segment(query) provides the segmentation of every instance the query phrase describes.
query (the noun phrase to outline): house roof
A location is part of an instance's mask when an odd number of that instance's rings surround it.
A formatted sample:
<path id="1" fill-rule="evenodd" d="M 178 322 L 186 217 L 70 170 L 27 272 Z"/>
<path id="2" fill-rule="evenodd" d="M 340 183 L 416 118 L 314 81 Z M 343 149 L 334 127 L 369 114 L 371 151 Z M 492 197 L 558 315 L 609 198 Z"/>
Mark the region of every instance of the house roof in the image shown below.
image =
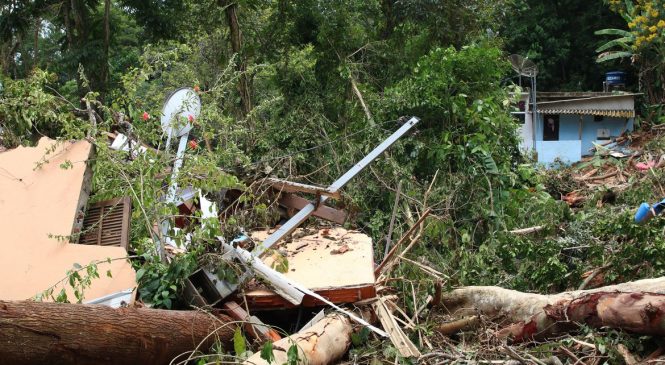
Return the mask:
<path id="1" fill-rule="evenodd" d="M 620 118 L 631 118 L 635 116 L 634 103 L 634 96 L 637 94 L 625 93 L 620 94 L 606 93 L 592 93 L 596 95 L 589 93 L 577 94 L 579 97 L 570 99 L 550 101 L 539 101 L 537 104 L 537 112 L 540 114 L 562 114 L 593 115 Z M 573 93 L 558 93 L 561 95 L 568 95 Z"/>
<path id="2" fill-rule="evenodd" d="M 642 95 L 641 93 L 619 92 L 621 93 L 613 92 L 537 92 L 537 98 L 540 103 L 556 102 L 570 100 L 590 99 L 603 98 L 610 98 Z"/>
<path id="3" fill-rule="evenodd" d="M 576 97 L 566 97 L 551 99 L 547 97 L 543 98 L 539 94 L 537 98 L 539 100 L 537 103 L 539 105 L 545 105 L 558 103 L 573 102 L 578 102 L 587 101 L 591 102 L 596 101 L 602 101 L 614 99 L 623 99 L 629 97 L 633 100 L 635 95 L 640 95 L 642 94 L 634 93 L 615 94 L 607 93 L 582 93 Z M 549 101 L 539 101 L 545 99 Z M 563 94 L 571 94 L 569 93 L 560 93 Z M 590 95 L 595 94 L 597 95 Z"/>
<path id="4" fill-rule="evenodd" d="M 570 109 L 550 108 L 544 107 L 546 108 L 539 108 L 537 113 L 546 114 L 567 114 L 586 115 L 603 116 L 619 118 L 631 118 L 635 117 L 635 111 L 631 109 L 632 110 L 622 109 L 607 110 L 597 109 Z"/>

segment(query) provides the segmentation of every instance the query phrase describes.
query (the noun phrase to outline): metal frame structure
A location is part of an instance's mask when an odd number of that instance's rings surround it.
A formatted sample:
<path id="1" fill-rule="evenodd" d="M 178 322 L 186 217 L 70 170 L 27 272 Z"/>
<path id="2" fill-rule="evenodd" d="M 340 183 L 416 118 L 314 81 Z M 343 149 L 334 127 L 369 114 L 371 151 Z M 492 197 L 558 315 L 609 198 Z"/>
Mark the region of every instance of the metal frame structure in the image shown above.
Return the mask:
<path id="1" fill-rule="evenodd" d="M 343 175 L 332 183 L 326 190 L 334 194 L 345 185 L 375 159 L 385 151 L 421 120 L 416 117 L 412 117 L 390 136 L 386 139 L 360 161 L 357 163 Z M 259 256 L 298 227 L 309 217 L 310 217 L 320 204 L 324 203 L 329 197 L 325 195 L 317 197 L 318 201 L 312 202 L 307 205 L 278 229 L 269 236 L 259 245 L 252 251 L 253 255 Z"/>

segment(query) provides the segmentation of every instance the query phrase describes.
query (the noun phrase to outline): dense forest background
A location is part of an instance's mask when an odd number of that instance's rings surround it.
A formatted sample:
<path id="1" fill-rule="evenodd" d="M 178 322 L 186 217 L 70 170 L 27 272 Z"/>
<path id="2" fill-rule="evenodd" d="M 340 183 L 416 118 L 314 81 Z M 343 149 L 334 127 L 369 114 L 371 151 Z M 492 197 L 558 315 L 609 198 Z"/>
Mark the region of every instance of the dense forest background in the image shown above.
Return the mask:
<path id="1" fill-rule="evenodd" d="M 408 73 L 417 59 L 438 47 L 459 47 L 479 38 L 500 38 L 502 50 L 527 56 L 540 65 L 542 90 L 599 90 L 604 71 L 610 68 L 629 69 L 629 64 L 597 65 L 595 49 L 604 41 L 593 32 L 601 29 L 626 27 L 626 22 L 603 1 L 579 2 L 564 0 L 552 1 L 516 0 L 459 2 L 451 1 L 376 1 L 365 3 L 342 2 L 330 4 L 313 1 L 297 2 L 275 1 L 213 2 L 107 0 L 103 1 L 8 1 L 2 8 L 2 67 L 5 74 L 14 78 L 24 78 L 35 68 L 46 69 L 58 75 L 58 86 L 83 93 L 82 86 L 70 84 L 77 80 L 78 66 L 82 65 L 89 75 L 91 89 L 105 94 L 118 86 L 120 76 L 129 68 L 139 66 L 140 59 L 149 45 L 164 49 L 177 44 L 187 45 L 206 54 L 205 64 L 223 68 L 235 53 L 240 53 L 239 67 L 281 62 L 290 49 L 311 46 L 317 57 L 317 81 L 322 84 L 339 65 L 351 62 L 360 66 L 368 78 L 357 80 L 381 89 Z M 202 73 L 214 79 L 214 68 Z M 209 79 L 201 78 L 201 84 L 210 83 Z"/>
<path id="2" fill-rule="evenodd" d="M 214 192 L 226 187 L 247 188 L 259 177 L 274 176 L 324 185 L 331 182 L 397 127 L 399 117 L 415 115 L 423 119 L 415 133 L 403 139 L 345 189 L 345 199 L 337 204 L 353 213 L 352 225 L 373 236 L 380 259 L 398 185 L 405 197 L 397 208 L 397 237 L 428 207 L 432 210 L 418 255 L 452 278 L 447 284 L 497 284 L 525 290 L 558 291 L 576 284 L 584 271 L 597 266 L 611 267 L 606 281 L 661 274 L 665 268 L 657 247 L 665 247 L 660 223 L 643 230 L 633 227 L 629 207 L 657 196 L 658 174 L 637 190 L 617 195 L 622 208 L 606 206 L 602 212 L 573 212 L 559 198 L 575 184 L 556 172 L 542 172 L 518 151 L 517 125 L 510 116 L 517 77 L 506 58 L 514 52 L 530 58 L 539 66 L 539 91 L 601 91 L 605 71 L 626 70 L 631 90 L 644 92 L 642 124 L 662 123 L 664 10 L 661 1 L 486 0 L 260 1 L 17 0 L 3 1 L 0 6 L 0 129 L 0 144 L 7 147 L 33 143 L 42 135 L 58 138 L 97 137 L 98 158 L 95 166 L 94 199 L 128 195 L 134 198 L 134 218 L 141 223 L 132 225 L 132 246 L 140 254 L 149 254 L 151 231 L 142 221 L 157 221 L 170 210 L 157 198 L 165 191 L 163 172 L 172 162 L 167 158 L 127 158 L 105 148 L 103 131 L 120 131 L 162 151 L 164 139 L 158 121 L 165 96 L 180 86 L 194 87 L 204 103 L 191 137 L 197 141 L 190 150 L 180 182 Z M 144 300 L 168 307 L 178 295 L 172 284 L 188 272 L 156 263 L 142 279 Z M 217 229 L 230 238 L 241 228 L 273 223 L 269 204 L 249 193 L 252 208 Z M 508 230 L 537 225 L 548 227 L 536 236 L 513 237 Z M 193 250 L 187 260 L 196 260 L 200 251 Z M 140 202 L 133 191 L 146 192 Z"/>

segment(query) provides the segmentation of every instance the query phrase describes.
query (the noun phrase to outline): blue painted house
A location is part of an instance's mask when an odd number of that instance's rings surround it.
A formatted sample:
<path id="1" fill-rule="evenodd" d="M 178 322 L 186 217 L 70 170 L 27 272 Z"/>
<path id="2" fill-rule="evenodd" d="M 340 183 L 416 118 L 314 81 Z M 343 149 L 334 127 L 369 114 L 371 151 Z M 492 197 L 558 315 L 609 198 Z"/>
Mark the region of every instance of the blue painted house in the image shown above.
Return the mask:
<path id="1" fill-rule="evenodd" d="M 603 143 L 615 138 L 628 131 L 632 131 L 635 117 L 634 100 L 636 94 L 630 93 L 602 92 L 538 92 L 537 99 L 535 110 L 526 110 L 520 130 L 522 141 L 521 148 L 526 151 L 536 151 L 538 162 L 549 164 L 558 160 L 567 163 L 573 163 L 581 160 L 582 156 L 590 155 L 594 143 Z"/>

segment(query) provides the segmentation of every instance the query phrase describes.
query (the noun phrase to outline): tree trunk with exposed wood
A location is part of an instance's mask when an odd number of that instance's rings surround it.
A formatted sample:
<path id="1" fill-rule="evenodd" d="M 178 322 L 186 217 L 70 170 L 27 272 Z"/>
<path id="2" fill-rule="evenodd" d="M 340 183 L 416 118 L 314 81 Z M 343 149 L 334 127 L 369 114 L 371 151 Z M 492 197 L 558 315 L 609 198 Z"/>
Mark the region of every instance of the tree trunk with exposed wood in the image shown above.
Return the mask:
<path id="1" fill-rule="evenodd" d="M 311 327 L 278 341 L 273 344 L 273 352 L 274 360 L 271 364 L 283 364 L 288 363 L 288 351 L 290 347 L 295 345 L 298 350 L 299 363 L 311 365 L 322 365 L 331 364 L 346 354 L 351 343 L 351 337 L 352 327 L 349 318 L 340 314 L 331 314 L 322 319 Z M 261 353 L 257 352 L 243 363 L 246 365 L 269 365 L 270 363 L 261 358 Z"/>
<path id="2" fill-rule="evenodd" d="M 176 356 L 199 347 L 203 351 L 208 350 L 216 339 L 226 345 L 232 340 L 234 328 L 229 317 L 198 311 L 178 311 L 141 308 L 123 308 L 115 309 L 100 305 L 49 303 L 26 301 L 0 301 L 0 362 L 10 364 L 167 364 Z"/>
<path id="3" fill-rule="evenodd" d="M 550 295 L 526 293 L 495 287 L 467 287 L 454 290 L 443 296 L 441 303 L 453 316 L 460 318 L 471 318 L 478 314 L 489 316 L 503 328 L 497 334 L 507 336 L 518 342 L 527 340 L 544 338 L 575 329 L 578 324 L 586 324 L 593 327 L 607 327 L 616 328 L 639 334 L 665 335 L 665 277 L 652 279 L 647 279 L 588 290 L 580 290 Z M 472 324 L 478 321 L 467 321 Z M 451 326 L 442 325 L 446 329 Z"/>

